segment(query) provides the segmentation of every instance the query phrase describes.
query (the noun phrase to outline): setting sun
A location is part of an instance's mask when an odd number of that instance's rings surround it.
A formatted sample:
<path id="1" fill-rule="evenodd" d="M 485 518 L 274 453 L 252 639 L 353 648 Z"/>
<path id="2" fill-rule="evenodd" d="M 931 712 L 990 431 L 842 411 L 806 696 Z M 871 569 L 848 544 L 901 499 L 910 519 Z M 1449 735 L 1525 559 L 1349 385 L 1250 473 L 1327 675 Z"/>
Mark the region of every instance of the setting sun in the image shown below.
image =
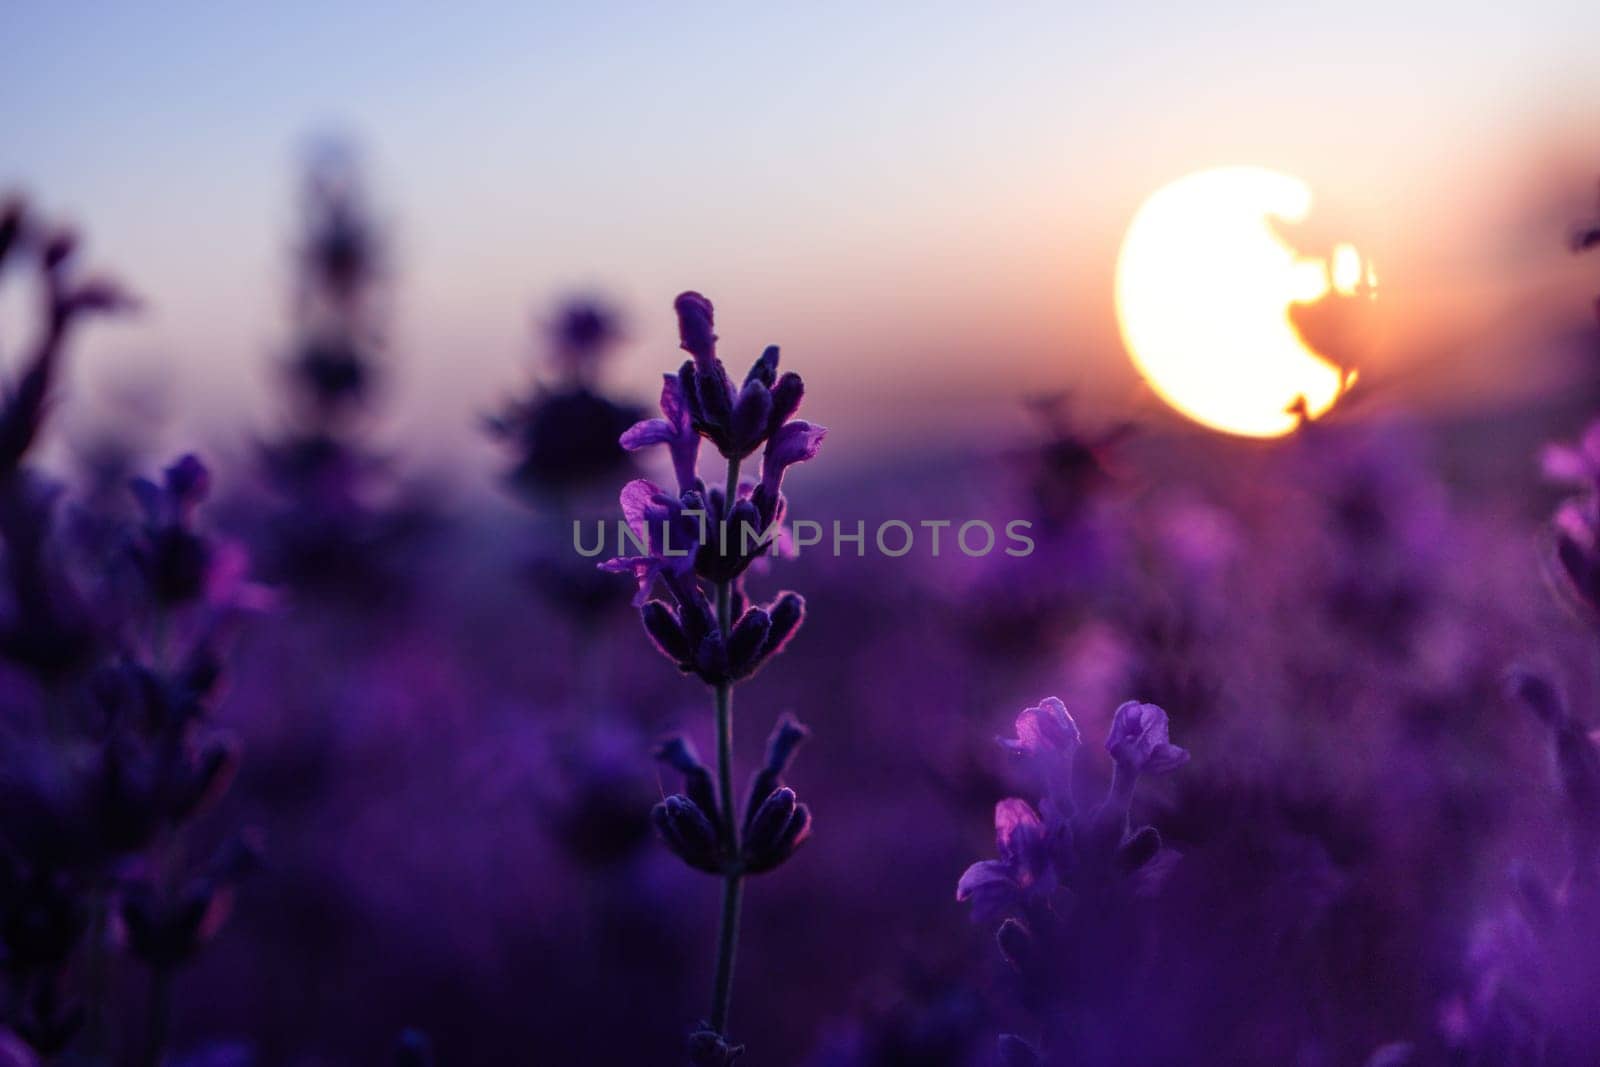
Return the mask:
<path id="1" fill-rule="evenodd" d="M 1210 428 L 1246 436 L 1269 437 L 1290 433 L 1299 423 L 1299 401 L 1312 419 L 1326 412 L 1354 380 L 1354 375 L 1311 348 L 1291 317 L 1292 309 L 1331 298 L 1370 294 L 1376 277 L 1352 245 L 1339 244 L 1326 259 L 1300 255 L 1272 226 L 1273 219 L 1292 224 L 1305 220 L 1313 200 L 1308 186 L 1296 178 L 1255 167 L 1227 167 L 1200 172 L 1171 183 L 1150 196 L 1136 214 L 1123 241 L 1116 269 L 1116 308 L 1123 340 L 1132 360 L 1153 390 L 1175 409 Z"/>

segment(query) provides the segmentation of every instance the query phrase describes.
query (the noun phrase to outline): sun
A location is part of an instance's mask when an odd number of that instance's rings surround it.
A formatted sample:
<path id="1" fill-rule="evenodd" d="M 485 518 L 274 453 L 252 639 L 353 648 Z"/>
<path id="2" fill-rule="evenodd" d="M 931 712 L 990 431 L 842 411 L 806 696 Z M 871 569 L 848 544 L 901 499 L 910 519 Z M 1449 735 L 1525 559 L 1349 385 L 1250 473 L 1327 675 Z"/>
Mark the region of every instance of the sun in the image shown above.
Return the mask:
<path id="1" fill-rule="evenodd" d="M 1271 437 L 1289 433 L 1299 425 L 1301 408 L 1310 419 L 1324 414 L 1353 382 L 1354 375 L 1309 347 L 1290 315 L 1297 305 L 1311 305 L 1330 297 L 1370 297 L 1376 281 L 1372 268 L 1350 244 L 1338 244 L 1325 259 L 1302 256 L 1274 230 L 1272 220 L 1297 224 L 1308 216 L 1313 198 L 1309 187 L 1299 179 L 1261 168 L 1239 166 L 1207 170 L 1177 180 L 1152 194 L 1135 214 L 1121 246 L 1116 269 L 1116 307 L 1122 338 L 1133 362 L 1153 390 L 1177 411 L 1213 429 L 1246 436 Z"/>

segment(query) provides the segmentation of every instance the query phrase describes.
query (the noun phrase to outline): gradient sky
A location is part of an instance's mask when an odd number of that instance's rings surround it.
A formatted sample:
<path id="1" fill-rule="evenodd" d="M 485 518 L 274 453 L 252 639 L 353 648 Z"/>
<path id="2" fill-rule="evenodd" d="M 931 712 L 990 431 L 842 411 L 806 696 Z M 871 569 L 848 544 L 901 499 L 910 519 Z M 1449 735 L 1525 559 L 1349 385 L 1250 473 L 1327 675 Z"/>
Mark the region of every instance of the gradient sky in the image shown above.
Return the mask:
<path id="1" fill-rule="evenodd" d="M 1492 396 L 1500 353 L 1527 329 L 1528 308 L 1558 297 L 1583 314 L 1585 274 L 1560 253 L 1561 221 L 1589 208 L 1600 159 L 1600 5 L 1542 0 L 1503 6 L 1389 2 L 1288 10 L 1282 5 L 790 5 L 345 5 L 13 5 L 0 48 L 0 178 L 87 230 L 92 258 L 128 280 L 151 304 L 139 323 L 99 327 L 79 360 L 79 391 L 164 368 L 186 421 L 235 440 L 271 413 L 269 359 L 282 350 L 297 163 L 310 137 L 332 131 L 358 137 L 397 249 L 397 427 L 445 445 L 472 440 L 474 418 L 529 375 L 531 315 L 565 292 L 598 288 L 628 308 L 634 342 L 612 377 L 645 397 L 676 358 L 670 298 L 685 287 L 712 295 L 730 363 L 777 341 L 811 385 L 811 411 L 842 445 L 876 449 L 907 429 L 957 426 L 974 435 L 1010 419 L 1022 392 L 1075 384 L 1113 413 L 1151 410 L 1119 348 L 1111 305 L 1111 270 L 1120 233 L 1143 197 L 1168 180 L 1215 163 L 1249 163 L 1285 170 L 1310 182 L 1335 230 L 1376 255 L 1395 320 L 1393 355 L 1376 356 L 1363 381 L 1412 381 L 1449 358 L 1452 374 Z"/>

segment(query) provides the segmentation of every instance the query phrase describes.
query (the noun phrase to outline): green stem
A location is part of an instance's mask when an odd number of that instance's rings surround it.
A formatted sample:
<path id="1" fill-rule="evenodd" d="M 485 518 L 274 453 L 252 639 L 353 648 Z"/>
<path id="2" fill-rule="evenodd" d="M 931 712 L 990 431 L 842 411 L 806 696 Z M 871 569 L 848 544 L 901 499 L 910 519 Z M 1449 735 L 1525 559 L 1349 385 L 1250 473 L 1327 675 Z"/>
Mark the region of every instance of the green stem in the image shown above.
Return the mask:
<path id="1" fill-rule="evenodd" d="M 737 949 L 742 893 L 742 873 L 739 867 L 739 836 L 733 785 L 732 681 L 717 685 L 715 695 L 719 783 L 723 836 L 728 848 L 729 862 L 725 870 L 712 1010 L 710 1024 L 712 1029 L 725 1036 L 731 1004 L 733 974 Z M 719 628 L 725 642 L 731 631 L 733 581 L 716 583 L 716 602 Z M 726 515 L 730 512 L 737 493 L 740 461 L 735 457 L 728 462 L 723 528 L 718 531 L 719 536 L 726 536 Z"/>

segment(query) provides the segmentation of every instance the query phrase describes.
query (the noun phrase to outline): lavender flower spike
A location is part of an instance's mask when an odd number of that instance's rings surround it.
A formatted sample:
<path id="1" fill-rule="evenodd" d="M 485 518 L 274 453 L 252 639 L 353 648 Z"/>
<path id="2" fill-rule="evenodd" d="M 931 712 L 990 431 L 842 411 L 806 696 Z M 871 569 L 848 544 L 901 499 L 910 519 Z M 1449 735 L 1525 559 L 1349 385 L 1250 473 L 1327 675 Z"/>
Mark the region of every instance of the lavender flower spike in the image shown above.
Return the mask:
<path id="1" fill-rule="evenodd" d="M 1172 770 L 1187 760 L 1188 753 L 1169 742 L 1166 712 L 1153 705 L 1129 702 L 1117 709 L 1107 744 L 1114 766 L 1111 788 L 1103 803 L 1081 814 L 1070 798 L 1071 766 L 1081 750 L 1081 734 L 1062 701 L 1049 697 L 1017 715 L 1015 739 L 1001 739 L 1003 747 L 1036 763 L 1044 773 L 1046 794 L 1037 805 L 1018 797 L 1004 799 L 995 806 L 996 858 L 972 863 L 958 880 L 955 899 L 972 905 L 975 920 L 994 925 L 999 952 L 1020 980 L 1024 1001 L 1041 1023 L 1037 1042 L 1006 1034 L 999 1041 L 1000 1062 L 1008 1066 L 1110 1062 L 1103 1053 L 1114 1039 L 1109 1033 L 1096 1033 L 1083 995 L 1126 967 L 1142 938 L 1134 901 L 1155 891 L 1176 858 L 1153 826 L 1130 825 L 1128 815 L 1135 781 L 1140 773 Z"/>
<path id="2" fill-rule="evenodd" d="M 798 409 L 805 393 L 802 379 L 794 373 L 777 374 L 781 354 L 776 346 L 766 347 L 736 391 L 721 360 L 716 355 L 712 304 L 698 293 L 686 292 L 675 300 L 682 346 L 693 358 L 682 365 L 678 373 L 681 393 L 695 431 L 713 442 L 724 457 L 737 463 L 766 442 L 776 438 Z M 777 472 L 797 458 L 777 466 Z"/>
<path id="3" fill-rule="evenodd" d="M 700 437 L 692 424 L 681 381 L 675 375 L 664 375 L 660 403 L 662 417 L 639 421 L 622 434 L 619 442 L 626 451 L 636 451 L 657 444 L 667 444 L 670 453 L 680 492 L 688 492 L 700 485 L 697 471 Z"/>
<path id="4" fill-rule="evenodd" d="M 743 544 L 746 530 L 769 531 L 780 526 L 786 505 L 779 490 L 784 469 L 814 456 L 826 430 L 792 419 L 804 395 L 803 381 L 793 373 L 778 374 L 779 349 L 770 345 L 753 364 L 737 392 L 717 354 L 712 303 L 691 290 L 674 301 L 682 348 L 692 357 L 662 383 L 661 418 L 638 421 L 618 441 L 629 452 L 657 444 L 668 445 L 678 483 L 677 498 L 645 480 L 631 482 L 622 492 L 622 510 L 645 553 L 603 562 L 603 570 L 633 574 L 640 586 L 635 604 L 651 641 L 683 672 L 695 675 L 712 688 L 717 742 L 716 781 L 683 741 L 668 743 L 658 754 L 685 775 L 685 793 L 667 797 L 651 814 L 657 830 L 672 851 L 692 868 L 721 875 L 722 891 L 711 1014 L 690 1037 L 690 1061 L 700 1067 L 726 1067 L 744 1050 L 727 1039 L 744 879 L 782 865 L 810 835 L 811 812 L 780 779 L 807 731 L 785 715 L 770 740 L 765 765 L 754 775 L 742 813 L 733 796 L 733 687 L 783 650 L 803 621 L 806 606 L 799 594 L 784 592 L 765 604 L 753 604 L 744 587 L 745 572 L 774 540 L 763 535 L 755 546 Z M 699 438 L 710 439 L 727 462 L 722 476 L 709 488 L 698 473 Z M 761 482 L 741 481 L 741 463 L 766 443 Z M 650 599 L 658 578 L 666 588 L 662 598 Z"/>

